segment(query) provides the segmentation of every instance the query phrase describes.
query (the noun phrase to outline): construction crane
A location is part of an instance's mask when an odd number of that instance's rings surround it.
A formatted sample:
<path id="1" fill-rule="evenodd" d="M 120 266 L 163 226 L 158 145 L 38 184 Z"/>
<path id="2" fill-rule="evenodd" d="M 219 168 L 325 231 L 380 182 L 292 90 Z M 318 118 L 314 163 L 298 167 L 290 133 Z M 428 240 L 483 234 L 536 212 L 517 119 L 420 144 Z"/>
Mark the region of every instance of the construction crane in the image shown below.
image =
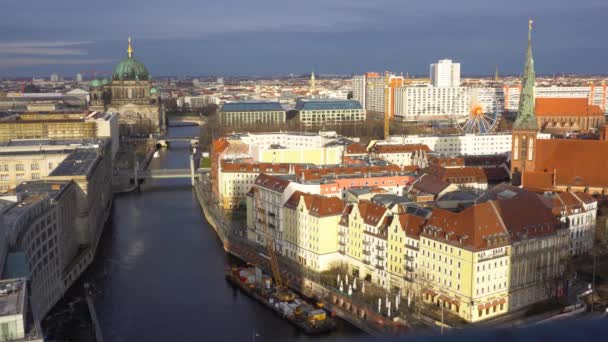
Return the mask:
<path id="1" fill-rule="evenodd" d="M 372 87 L 377 87 L 384 86 L 384 139 L 387 140 L 390 134 L 390 116 L 389 107 L 390 103 L 389 99 L 390 93 L 390 79 L 389 72 L 385 70 L 384 79 L 384 84 L 378 84 L 368 83 L 365 85 Z"/>
<path id="2" fill-rule="evenodd" d="M 255 198 L 256 208 L 258 212 L 258 220 L 261 224 L 263 228 L 263 232 L 266 244 L 266 248 L 269 256 L 269 261 L 274 280 L 275 281 L 276 295 L 281 301 L 293 301 L 295 296 L 290 292 L 285 283 L 283 283 L 280 272 L 278 260 L 274 245 L 274 240 L 270 232 L 268 224 L 268 212 L 261 204 L 261 195 L 259 190 L 255 194 Z M 263 215 L 261 219 L 259 218 L 260 214 Z"/>

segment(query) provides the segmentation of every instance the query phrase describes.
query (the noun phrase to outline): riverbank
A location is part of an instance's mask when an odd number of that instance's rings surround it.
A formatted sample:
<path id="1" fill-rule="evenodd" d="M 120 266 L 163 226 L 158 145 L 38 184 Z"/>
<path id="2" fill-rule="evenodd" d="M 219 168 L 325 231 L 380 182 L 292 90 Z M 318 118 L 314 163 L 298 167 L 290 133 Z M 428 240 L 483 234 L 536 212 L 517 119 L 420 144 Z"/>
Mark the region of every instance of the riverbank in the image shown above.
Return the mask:
<path id="1" fill-rule="evenodd" d="M 326 309 L 370 335 L 394 335 L 403 333 L 406 329 L 404 325 L 377 314 L 374 309 L 356 301 L 352 297 L 320 284 L 314 274 L 279 256 L 282 275 L 293 290 L 308 298 L 313 298 L 321 301 Z M 222 219 L 220 213 L 215 213 L 212 207 L 213 201 L 205 187 L 206 182 L 196 182 L 194 187 L 195 196 L 207 221 L 216 233 L 226 252 L 246 262 L 262 266 L 269 273 L 270 267 L 268 260 L 260 255 L 266 253 L 265 249 L 253 244 L 245 238 L 242 229 L 235 229 Z"/>

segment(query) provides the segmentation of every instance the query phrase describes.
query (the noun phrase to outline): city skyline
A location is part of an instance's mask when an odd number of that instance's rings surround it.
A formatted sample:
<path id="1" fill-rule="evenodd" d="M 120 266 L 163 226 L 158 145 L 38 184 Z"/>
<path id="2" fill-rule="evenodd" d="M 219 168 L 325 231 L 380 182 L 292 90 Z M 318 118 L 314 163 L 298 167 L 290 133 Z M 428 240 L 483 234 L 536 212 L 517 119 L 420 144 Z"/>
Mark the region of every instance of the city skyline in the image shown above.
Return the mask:
<path id="1" fill-rule="evenodd" d="M 580 74 L 603 73 L 602 64 L 606 49 L 601 46 L 601 31 L 594 28 L 593 24 L 608 6 L 605 2 L 591 0 L 575 3 L 564 1 L 536 1 L 533 5 L 519 0 L 486 8 L 484 1 L 472 0 L 456 5 L 444 0 L 403 4 L 392 0 L 371 4 L 366 2 L 337 0 L 287 5 L 272 0 L 253 5 L 242 0 L 231 0 L 229 4 L 202 4 L 189 0 L 178 0 L 168 4 L 155 0 L 123 4 L 116 1 L 88 4 L 86 8 L 76 1 L 64 0 L 50 4 L 40 3 L 36 11 L 27 8 L 28 4 L 11 0 L 6 2 L 5 7 L 14 14 L 3 21 L 5 38 L 0 39 L 0 73 L 5 77 L 45 76 L 55 72 L 63 75 L 109 73 L 113 65 L 126 55 L 126 39 L 130 34 L 134 39 L 135 56 L 148 66 L 155 75 L 271 75 L 309 72 L 313 68 L 319 73 L 354 74 L 372 70 L 390 70 L 428 77 L 429 64 L 443 58 L 449 58 L 462 63 L 462 75 L 492 75 L 497 66 L 501 74 L 521 74 L 526 22 L 529 17 L 535 18 L 535 30 L 537 69 L 539 74 L 569 73 Z M 580 56 L 585 56 L 585 63 L 580 63 Z"/>

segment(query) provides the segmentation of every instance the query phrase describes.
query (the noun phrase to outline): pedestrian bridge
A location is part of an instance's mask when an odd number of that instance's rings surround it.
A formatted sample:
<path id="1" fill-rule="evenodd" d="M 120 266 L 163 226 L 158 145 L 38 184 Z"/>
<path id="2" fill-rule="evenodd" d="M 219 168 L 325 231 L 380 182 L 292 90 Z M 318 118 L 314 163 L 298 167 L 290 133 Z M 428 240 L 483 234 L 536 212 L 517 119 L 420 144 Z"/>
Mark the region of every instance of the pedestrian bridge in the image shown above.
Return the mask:
<path id="1" fill-rule="evenodd" d="M 133 171 L 135 170 L 122 170 L 115 173 L 114 177 L 134 182 L 137 187 L 141 181 L 148 179 L 191 179 L 193 185 L 196 178 L 199 179 L 202 175 L 210 172 L 210 168 L 201 168 L 194 170 L 189 168 L 187 169 L 163 169 L 141 170 Z"/>
<path id="2" fill-rule="evenodd" d="M 182 137 L 178 138 L 168 138 L 158 139 L 156 142 L 157 145 L 163 147 L 168 147 L 171 142 L 187 142 L 192 146 L 197 146 L 199 142 L 199 141 L 198 137 Z"/>

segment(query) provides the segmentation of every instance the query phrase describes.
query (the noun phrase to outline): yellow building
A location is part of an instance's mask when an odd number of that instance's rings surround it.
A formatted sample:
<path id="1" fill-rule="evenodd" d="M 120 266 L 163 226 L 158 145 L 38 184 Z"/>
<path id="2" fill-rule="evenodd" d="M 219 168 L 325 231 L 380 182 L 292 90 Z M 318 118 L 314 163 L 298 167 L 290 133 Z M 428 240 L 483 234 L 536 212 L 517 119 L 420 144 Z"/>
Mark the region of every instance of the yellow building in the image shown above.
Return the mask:
<path id="1" fill-rule="evenodd" d="M 314 271 L 321 272 L 329 269 L 341 261 L 341 256 L 338 251 L 338 224 L 345 206 L 344 202 L 337 198 L 306 194 L 296 190 L 284 206 L 283 215 L 283 224 L 285 243 L 285 256 Z"/>
<path id="2" fill-rule="evenodd" d="M 420 231 L 425 221 L 425 217 L 412 214 L 399 213 L 395 215 L 388 230 L 388 270 L 390 278 L 390 289 L 394 292 L 400 292 L 403 296 L 407 296 L 408 292 L 413 296 L 415 289 L 415 275 L 417 268 L 417 260 L 419 249 Z"/>
<path id="3" fill-rule="evenodd" d="M 393 219 L 391 211 L 381 206 L 365 201 L 357 203 L 349 205 L 345 210 L 339 224 L 339 244 L 340 252 L 343 256 L 343 260 L 347 265 L 351 274 L 359 278 L 376 284 L 387 289 L 389 285 L 387 267 L 388 229 Z"/>
<path id="4" fill-rule="evenodd" d="M 22 147 L 16 148 L 0 148 L 0 191 L 6 191 L 14 188 L 19 184 L 25 181 L 40 180 L 46 178 L 72 151 L 58 150 L 54 150 L 46 151 L 37 146 L 30 146 L 31 148 Z"/>
<path id="5" fill-rule="evenodd" d="M 334 147 L 305 148 L 292 148 L 264 149 L 259 151 L 259 156 L 256 160 L 263 163 L 298 163 L 303 164 L 305 163 L 319 165 L 336 165 L 342 163 L 343 146 L 336 146 Z"/>
<path id="6" fill-rule="evenodd" d="M 436 208 L 421 232 L 420 243 L 420 251 L 418 259 L 419 269 L 416 280 L 421 290 L 424 301 L 457 315 L 469 322 L 476 322 L 508 312 L 510 261 L 510 249 L 508 233 L 494 203 L 486 202 L 469 208 L 459 213 L 454 213 Z"/>

